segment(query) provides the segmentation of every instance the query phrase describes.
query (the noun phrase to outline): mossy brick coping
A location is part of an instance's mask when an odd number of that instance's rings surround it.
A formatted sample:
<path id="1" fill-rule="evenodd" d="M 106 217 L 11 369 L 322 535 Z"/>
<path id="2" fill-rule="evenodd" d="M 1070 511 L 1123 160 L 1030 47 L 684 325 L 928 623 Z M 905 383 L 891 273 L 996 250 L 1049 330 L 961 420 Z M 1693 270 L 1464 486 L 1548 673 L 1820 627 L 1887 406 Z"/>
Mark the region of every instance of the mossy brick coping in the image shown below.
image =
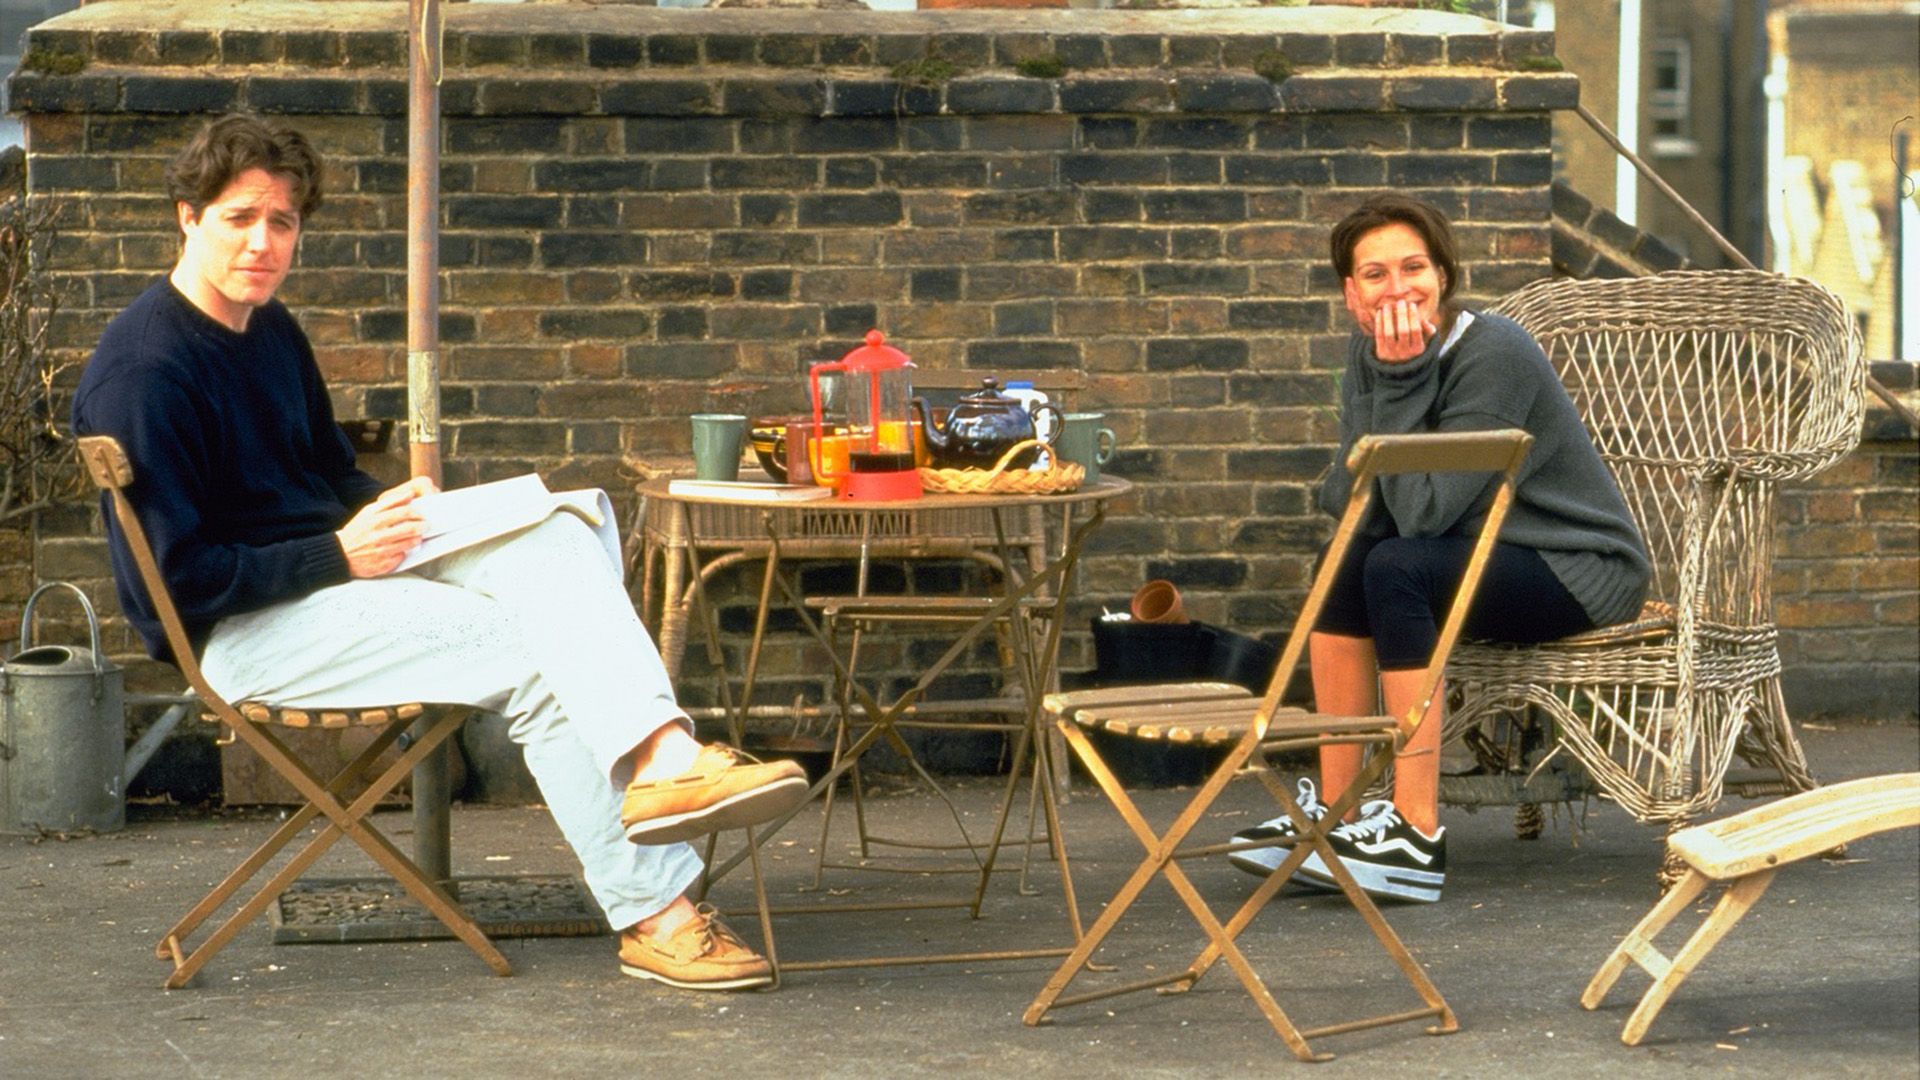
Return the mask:
<path id="1" fill-rule="evenodd" d="M 1571 108 L 1579 99 L 1577 77 L 1449 73 L 1356 75 L 1335 70 L 1296 74 L 1278 83 L 1250 72 L 1156 72 L 1073 74 L 1061 79 L 1037 79 L 1012 73 L 959 73 L 933 85 L 881 75 L 721 70 L 725 73 L 632 74 L 581 79 L 563 76 L 450 77 L 441 85 L 442 113 L 449 116 L 638 116 L 642 117 L 960 115 L 986 112 L 1075 114 L 1178 112 L 1532 112 Z M 404 116 L 407 90 L 399 77 L 278 71 L 230 78 L 203 68 L 178 75 L 147 67 L 115 73 L 92 67 L 71 76 L 21 71 L 8 82 L 12 109 L 24 113 L 92 112 L 203 113 L 242 110 L 275 113 Z"/>
<path id="2" fill-rule="evenodd" d="M 1156 12 L 1090 11 L 969 11 L 897 12 L 688 10 L 583 3 L 530 5 L 451 5 L 446 9 L 445 64 L 450 71 L 524 69 L 558 74 L 721 67 L 889 70 L 902 63 L 935 56 L 966 70 L 1014 71 L 1047 55 L 1075 74 L 1102 69 L 1253 69 L 1258 58 L 1276 53 L 1293 72 L 1332 68 L 1344 70 L 1471 69 L 1537 73 L 1552 66 L 1554 35 L 1446 13 L 1335 8 Z M 260 0 L 243 8 L 207 5 L 198 0 L 153 0 L 137 5 L 93 5 L 49 20 L 28 32 L 28 48 L 77 56 L 102 66 L 336 69 L 404 66 L 405 11 L 400 4 L 339 0 L 317 5 Z"/>

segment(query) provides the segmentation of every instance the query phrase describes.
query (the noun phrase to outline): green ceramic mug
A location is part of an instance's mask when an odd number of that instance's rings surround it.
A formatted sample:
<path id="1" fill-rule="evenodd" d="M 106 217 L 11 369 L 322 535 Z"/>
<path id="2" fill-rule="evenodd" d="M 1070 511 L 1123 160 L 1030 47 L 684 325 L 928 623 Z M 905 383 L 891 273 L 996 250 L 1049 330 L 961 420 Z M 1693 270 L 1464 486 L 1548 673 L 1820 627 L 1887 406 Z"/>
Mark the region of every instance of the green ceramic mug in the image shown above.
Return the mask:
<path id="1" fill-rule="evenodd" d="M 1101 466 L 1113 458 L 1116 443 L 1114 433 L 1102 425 L 1105 413 L 1066 413 L 1060 430 L 1052 444 L 1064 461 L 1076 462 L 1084 467 L 1087 484 L 1100 479 Z"/>
<path id="2" fill-rule="evenodd" d="M 705 413 L 691 416 L 692 446 L 696 477 L 702 480 L 734 481 L 738 479 L 743 443 L 747 427 L 747 416 L 736 414 Z"/>

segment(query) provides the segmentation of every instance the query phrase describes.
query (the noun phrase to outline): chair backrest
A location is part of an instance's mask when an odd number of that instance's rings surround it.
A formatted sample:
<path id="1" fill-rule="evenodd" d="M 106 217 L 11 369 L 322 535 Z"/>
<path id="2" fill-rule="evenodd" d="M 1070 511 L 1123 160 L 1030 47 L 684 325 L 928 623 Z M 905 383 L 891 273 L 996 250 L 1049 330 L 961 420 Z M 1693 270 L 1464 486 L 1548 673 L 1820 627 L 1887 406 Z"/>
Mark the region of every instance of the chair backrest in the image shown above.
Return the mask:
<path id="1" fill-rule="evenodd" d="M 1649 546 L 1655 573 L 1651 597 L 1671 602 L 1679 600 L 1681 568 L 1697 531 L 1703 543 L 1695 553 L 1703 576 L 1695 607 L 1703 617 L 1736 624 L 1770 621 L 1769 592 L 1759 586 L 1771 567 L 1774 481 L 1807 476 L 1848 453 L 1857 443 L 1864 409 L 1865 373 L 1857 330 L 1838 297 L 1811 281 L 1756 271 L 1690 271 L 1619 280 L 1543 280 L 1526 286 L 1490 309 L 1515 319 L 1535 337 L 1556 369 L 1604 459 L 1609 463 Z"/>
<path id="2" fill-rule="evenodd" d="M 209 707 L 223 714 L 235 714 L 232 705 L 211 688 L 200 670 L 189 638 L 157 564 L 152 548 L 124 490 L 134 481 L 133 468 L 124 450 L 112 436 L 85 436 L 77 439 L 78 453 L 93 483 L 109 495 L 115 519 L 136 565 L 143 586 L 164 629 L 174 660 L 189 684 Z"/>
<path id="3" fill-rule="evenodd" d="M 1408 473 L 1478 472 L 1499 474 L 1495 496 L 1482 522 L 1468 566 L 1457 588 L 1427 667 L 1423 688 L 1406 716 L 1397 718 L 1404 736 L 1412 737 L 1438 687 L 1448 658 L 1461 633 L 1467 613 L 1511 502 L 1517 473 L 1534 440 L 1529 433 L 1515 429 L 1472 432 L 1361 436 L 1350 451 L 1347 466 L 1353 482 L 1346 506 L 1259 708 L 1257 728 L 1263 735 L 1266 722 L 1280 707 L 1281 696 L 1304 654 L 1311 632 L 1323 609 L 1335 576 L 1372 504 L 1376 477 Z"/>

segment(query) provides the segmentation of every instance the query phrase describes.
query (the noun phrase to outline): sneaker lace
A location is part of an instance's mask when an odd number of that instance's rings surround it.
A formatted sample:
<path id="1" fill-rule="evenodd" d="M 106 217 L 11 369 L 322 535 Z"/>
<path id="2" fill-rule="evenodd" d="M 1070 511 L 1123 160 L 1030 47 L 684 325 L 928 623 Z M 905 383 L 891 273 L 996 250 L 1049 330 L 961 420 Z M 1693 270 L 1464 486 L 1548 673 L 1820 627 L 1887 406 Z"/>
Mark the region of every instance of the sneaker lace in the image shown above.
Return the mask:
<path id="1" fill-rule="evenodd" d="M 1297 803 L 1305 815 L 1311 820 L 1317 820 L 1324 816 L 1327 810 L 1326 806 L 1319 801 L 1315 784 L 1310 778 L 1301 777 L 1297 784 Z"/>
<path id="2" fill-rule="evenodd" d="M 1365 838 L 1377 840 L 1399 820 L 1394 804 L 1387 800 L 1374 800 L 1363 805 L 1360 810 L 1361 816 L 1353 822 L 1344 824 L 1332 831 L 1331 835 L 1351 841 L 1356 841 Z"/>

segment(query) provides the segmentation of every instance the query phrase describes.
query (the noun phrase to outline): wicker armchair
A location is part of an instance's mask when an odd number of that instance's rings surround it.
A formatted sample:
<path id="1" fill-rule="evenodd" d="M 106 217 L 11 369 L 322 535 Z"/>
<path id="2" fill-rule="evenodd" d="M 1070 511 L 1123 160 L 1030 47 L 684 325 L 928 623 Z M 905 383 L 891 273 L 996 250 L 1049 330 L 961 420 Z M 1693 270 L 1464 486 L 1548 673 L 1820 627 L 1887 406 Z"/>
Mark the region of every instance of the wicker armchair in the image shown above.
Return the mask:
<path id="1" fill-rule="evenodd" d="M 1656 570 L 1644 618 L 1627 627 L 1610 628 L 1532 648 L 1462 642 L 1447 669 L 1456 700 L 1445 733 L 1483 748 L 1524 728 L 1527 708 L 1544 720 L 1550 752 L 1572 754 L 1603 793 L 1642 821 L 1678 824 L 1712 807 L 1720 798 L 1735 754 L 1778 771 L 1777 789 L 1805 790 L 1814 786 L 1784 709 L 1770 579 L 1774 548 L 1775 487 L 1782 481 L 1809 477 L 1853 450 L 1860 438 L 1865 370 L 1859 338 L 1840 299 L 1810 281 L 1753 271 L 1678 272 L 1627 280 L 1555 280 L 1534 282 L 1493 309 L 1517 320 L 1537 337 L 1580 410 L 1644 534 Z M 1520 724 L 1495 724 L 1502 715 L 1523 717 Z"/>

